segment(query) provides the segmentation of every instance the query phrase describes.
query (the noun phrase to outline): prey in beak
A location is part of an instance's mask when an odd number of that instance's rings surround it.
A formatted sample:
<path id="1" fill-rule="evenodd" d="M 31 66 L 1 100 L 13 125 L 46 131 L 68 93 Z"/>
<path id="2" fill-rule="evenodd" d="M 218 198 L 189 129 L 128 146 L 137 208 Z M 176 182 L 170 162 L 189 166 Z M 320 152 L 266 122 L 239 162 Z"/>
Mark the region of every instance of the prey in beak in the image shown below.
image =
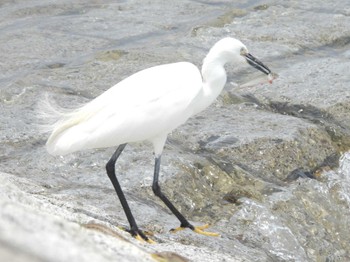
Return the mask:
<path id="1" fill-rule="evenodd" d="M 241 51 L 241 55 L 245 58 L 248 64 L 262 72 L 266 75 L 267 75 L 267 80 L 271 85 L 272 81 L 278 77 L 278 75 L 274 73 L 265 65 L 258 59 L 249 53 L 247 49 L 243 48 Z M 240 86 L 243 86 L 241 87 L 252 86 L 264 83 L 266 80 L 265 76 L 263 77 L 259 77 Z"/>
<path id="2" fill-rule="evenodd" d="M 249 53 L 243 53 L 242 56 L 244 56 L 249 65 L 250 65 L 264 73 L 264 74 L 269 75 L 271 72 L 271 70 L 259 60 Z"/>

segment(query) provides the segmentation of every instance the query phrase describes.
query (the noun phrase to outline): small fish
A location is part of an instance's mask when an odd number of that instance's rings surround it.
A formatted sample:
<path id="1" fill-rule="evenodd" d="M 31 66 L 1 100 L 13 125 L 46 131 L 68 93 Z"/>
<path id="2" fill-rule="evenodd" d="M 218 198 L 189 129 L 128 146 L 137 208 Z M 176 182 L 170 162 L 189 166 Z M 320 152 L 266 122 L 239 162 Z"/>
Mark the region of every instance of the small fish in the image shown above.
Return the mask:
<path id="1" fill-rule="evenodd" d="M 267 75 L 267 77 L 266 79 L 266 75 L 262 75 L 248 82 L 241 85 L 239 86 L 242 87 L 249 87 L 265 83 L 269 82 L 268 83 L 272 84 L 273 80 L 277 78 L 279 76 L 275 73 L 272 72 Z"/>

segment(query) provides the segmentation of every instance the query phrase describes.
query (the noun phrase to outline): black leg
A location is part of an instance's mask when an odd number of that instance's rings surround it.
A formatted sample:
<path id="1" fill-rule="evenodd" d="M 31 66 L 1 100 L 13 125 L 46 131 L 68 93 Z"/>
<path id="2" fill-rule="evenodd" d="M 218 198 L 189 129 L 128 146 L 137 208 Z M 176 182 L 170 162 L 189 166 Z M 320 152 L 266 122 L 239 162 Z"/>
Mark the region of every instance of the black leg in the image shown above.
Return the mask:
<path id="1" fill-rule="evenodd" d="M 159 180 L 160 163 L 161 157 L 159 156 L 160 157 L 156 157 L 155 161 L 154 178 L 153 182 L 152 187 L 154 194 L 160 198 L 171 211 L 179 220 L 181 224 L 180 227 L 171 230 L 172 232 L 176 232 L 183 229 L 188 228 L 192 230 L 197 233 L 208 236 L 219 236 L 219 234 L 210 232 L 203 231 L 209 227 L 209 225 L 208 224 L 201 226 L 194 227 L 193 225 L 189 223 L 187 219 L 178 211 L 166 196 L 162 193 L 158 182 Z"/>
<path id="2" fill-rule="evenodd" d="M 193 230 L 195 230 L 194 226 L 190 224 L 186 218 L 180 213 L 170 201 L 161 191 L 161 189 L 158 182 L 159 180 L 160 163 L 161 158 L 160 156 L 155 158 L 155 162 L 154 177 L 152 187 L 154 194 L 160 198 L 164 203 L 179 220 L 181 223 L 180 227 L 183 228 L 189 228 Z"/>
<path id="3" fill-rule="evenodd" d="M 126 200 L 125 196 L 117 179 L 115 172 L 115 164 L 118 158 L 124 149 L 126 145 L 127 144 L 123 144 L 119 146 L 106 165 L 106 169 L 108 176 L 110 179 L 113 185 L 118 196 L 129 223 L 130 224 L 130 228 L 129 232 L 130 232 L 132 236 L 139 238 L 140 237 L 146 241 L 150 241 L 150 239 L 149 238 L 145 236 L 143 232 L 139 230 L 135 220 L 132 214 L 129 206 Z"/>

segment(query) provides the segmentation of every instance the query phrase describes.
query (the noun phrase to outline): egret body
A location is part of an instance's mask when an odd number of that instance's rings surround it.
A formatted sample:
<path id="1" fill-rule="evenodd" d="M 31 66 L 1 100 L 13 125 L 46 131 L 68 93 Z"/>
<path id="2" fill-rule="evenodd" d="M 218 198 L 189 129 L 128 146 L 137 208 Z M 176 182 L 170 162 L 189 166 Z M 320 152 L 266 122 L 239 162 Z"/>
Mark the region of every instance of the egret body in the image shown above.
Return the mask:
<path id="1" fill-rule="evenodd" d="M 237 66 L 248 62 L 252 66 L 270 76 L 270 69 L 249 53 L 245 45 L 235 38 L 224 38 L 215 44 L 204 59 L 201 72 L 193 63 L 183 62 L 161 65 L 149 68 L 136 73 L 118 83 L 87 104 L 69 113 L 63 113 L 60 120 L 51 126 L 52 132 L 46 144 L 47 151 L 52 155 L 63 155 L 77 151 L 86 149 L 112 147 L 118 147 L 106 166 L 107 173 L 113 185 L 120 200 L 130 225 L 130 233 L 135 237 L 150 241 L 138 227 L 132 214 L 115 174 L 115 164 L 127 143 L 149 140 L 153 144 L 155 157 L 154 178 L 152 188 L 154 192 L 165 204 L 180 221 L 180 228 L 189 228 L 198 233 L 209 235 L 216 235 L 202 230 L 206 227 L 193 227 L 161 191 L 158 183 L 161 154 L 168 135 L 174 129 L 185 122 L 189 118 L 208 107 L 217 97 L 223 89 L 227 79 L 224 65 L 229 62 Z"/>

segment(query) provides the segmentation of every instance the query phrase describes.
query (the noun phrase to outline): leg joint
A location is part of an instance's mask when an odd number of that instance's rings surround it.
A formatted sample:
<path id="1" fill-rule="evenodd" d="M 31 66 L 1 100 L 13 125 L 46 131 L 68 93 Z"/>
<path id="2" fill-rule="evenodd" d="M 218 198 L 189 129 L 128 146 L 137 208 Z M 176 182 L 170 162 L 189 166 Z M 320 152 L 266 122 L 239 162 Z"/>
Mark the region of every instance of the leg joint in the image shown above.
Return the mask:
<path id="1" fill-rule="evenodd" d="M 115 162 L 113 161 L 109 161 L 106 165 L 106 169 L 108 176 L 112 176 L 110 175 L 114 174 L 115 170 Z"/>
<path id="2" fill-rule="evenodd" d="M 162 193 L 161 194 L 161 189 L 158 183 L 153 183 L 152 185 L 152 189 L 154 193 L 156 196 L 160 196 Z"/>

